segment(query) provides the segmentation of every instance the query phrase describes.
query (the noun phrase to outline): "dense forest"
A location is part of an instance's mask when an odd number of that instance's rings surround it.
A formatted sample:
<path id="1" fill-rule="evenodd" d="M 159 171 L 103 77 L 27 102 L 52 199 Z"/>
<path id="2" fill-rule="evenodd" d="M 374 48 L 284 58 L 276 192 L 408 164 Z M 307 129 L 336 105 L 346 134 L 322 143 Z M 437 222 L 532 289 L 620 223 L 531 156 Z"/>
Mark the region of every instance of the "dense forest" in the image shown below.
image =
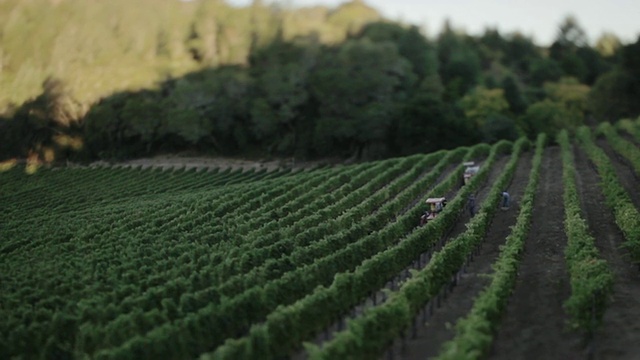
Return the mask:
<path id="1" fill-rule="evenodd" d="M 556 40 L 547 48 L 518 33 L 502 34 L 494 28 L 472 37 L 448 23 L 434 37 L 427 37 L 418 27 L 385 19 L 373 8 L 357 0 L 334 7 L 291 8 L 257 0 L 245 8 L 232 7 L 221 0 L 178 1 L 174 0 L 5 0 L 0 3 L 0 135 L 0 160 L 20 156 L 47 162 L 121 159 L 175 152 L 256 158 L 275 157 L 376 159 L 499 140 L 545 132 L 552 135 L 561 129 L 640 115 L 640 40 L 624 45 L 614 34 L 606 33 L 596 40 L 587 38 L 577 19 L 568 15 L 558 28 Z"/>

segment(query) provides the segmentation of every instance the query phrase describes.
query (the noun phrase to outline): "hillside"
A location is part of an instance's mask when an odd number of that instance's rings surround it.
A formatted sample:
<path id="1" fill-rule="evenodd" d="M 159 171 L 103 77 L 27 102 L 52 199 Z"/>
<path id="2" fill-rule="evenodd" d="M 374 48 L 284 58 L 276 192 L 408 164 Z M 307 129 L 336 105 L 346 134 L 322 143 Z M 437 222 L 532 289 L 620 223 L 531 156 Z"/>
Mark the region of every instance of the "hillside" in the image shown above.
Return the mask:
<path id="1" fill-rule="evenodd" d="M 175 0 L 103 1 L 67 0 L 7 0 L 0 2 L 0 88 L 12 90 L 0 93 L 0 160 L 34 157 L 45 163 L 118 161 L 188 152 L 200 156 L 295 159 L 300 162 L 328 158 L 378 160 L 502 140 L 514 141 L 523 135 L 533 140 L 540 131 L 553 136 L 560 130 L 640 115 L 637 99 L 640 94 L 640 41 L 624 44 L 611 33 L 588 40 L 577 18 L 568 16 L 559 23 L 555 42 L 544 48 L 519 32 L 505 33 L 488 27 L 481 35 L 469 35 L 448 21 L 437 34 L 426 34 L 419 26 L 387 20 L 364 1 L 347 1 L 333 8 L 318 6 L 299 8 L 256 0 L 250 6 L 234 7 L 221 0 L 179 1 Z"/>
<path id="2" fill-rule="evenodd" d="M 110 167 L 39 168 L 35 161 L 27 165 L 5 163 L 0 174 L 0 298 L 0 357 L 46 358 L 147 359 L 383 358 L 478 358 L 482 353 L 491 359 L 524 358 L 533 353 L 551 359 L 583 358 L 590 350 L 596 358 L 632 359 L 640 350 L 638 343 L 640 230 L 640 122 L 627 120 L 594 128 L 581 127 L 573 134 L 562 130 L 555 139 L 540 134 L 534 142 L 523 138 L 357 164 L 273 169 Z M 442 212 L 423 226 L 418 225 L 427 198 L 447 197 L 448 201 Z M 467 185 L 463 184 L 464 161 L 474 161 L 481 169 Z M 510 193 L 509 209 L 502 209 L 502 191 Z M 470 211 L 469 196 L 475 195 L 474 211 Z"/>

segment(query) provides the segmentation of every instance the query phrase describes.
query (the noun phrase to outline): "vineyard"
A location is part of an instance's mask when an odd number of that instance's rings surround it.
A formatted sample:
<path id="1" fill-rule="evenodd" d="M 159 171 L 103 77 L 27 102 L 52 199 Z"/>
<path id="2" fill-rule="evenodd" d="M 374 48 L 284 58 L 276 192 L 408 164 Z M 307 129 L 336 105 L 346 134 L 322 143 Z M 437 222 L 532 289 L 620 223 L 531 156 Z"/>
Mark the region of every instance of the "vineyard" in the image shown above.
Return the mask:
<path id="1" fill-rule="evenodd" d="M 351 165 L 320 166 L 310 169 L 255 170 L 119 167 L 31 168 L 12 163 L 1 165 L 0 180 L 0 359 L 37 359 L 476 359 L 584 359 L 634 359 L 640 349 L 640 121 L 625 120 L 551 137 L 542 134 L 534 141 L 523 139 Z M 418 227 L 427 198 L 447 197 L 447 204 L 436 218 Z M 464 163 L 472 160 L 481 167 L 468 184 L 463 184 Z M 501 209 L 502 191 L 512 195 L 509 209 Z M 468 211 L 471 196 L 475 196 L 475 212 Z"/>

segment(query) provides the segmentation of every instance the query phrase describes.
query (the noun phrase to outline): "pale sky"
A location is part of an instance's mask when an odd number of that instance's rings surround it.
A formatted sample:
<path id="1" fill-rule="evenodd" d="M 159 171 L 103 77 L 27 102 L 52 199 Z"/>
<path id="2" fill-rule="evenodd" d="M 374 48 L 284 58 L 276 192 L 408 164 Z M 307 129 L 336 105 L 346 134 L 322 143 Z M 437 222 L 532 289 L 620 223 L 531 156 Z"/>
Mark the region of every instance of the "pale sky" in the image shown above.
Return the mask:
<path id="1" fill-rule="evenodd" d="M 473 35 L 481 34 L 487 26 L 496 27 L 503 35 L 516 31 L 532 37 L 537 44 L 547 46 L 555 39 L 559 25 L 566 16 L 571 14 L 577 19 L 579 24 L 586 32 L 589 42 L 593 45 L 603 32 L 611 32 L 618 36 L 624 44 L 635 42 L 640 34 L 640 0 L 422 0 L 363 0 L 368 4 L 378 10 L 387 18 L 417 25 L 426 30 L 429 37 L 437 35 L 442 28 L 445 19 L 450 19 L 454 28 L 461 28 Z M 267 0 L 266 3 L 277 2 L 298 7 L 321 4 L 333 7 L 345 1 L 341 0 Z M 226 0 L 230 5 L 243 6 L 250 4 L 252 0 Z"/>

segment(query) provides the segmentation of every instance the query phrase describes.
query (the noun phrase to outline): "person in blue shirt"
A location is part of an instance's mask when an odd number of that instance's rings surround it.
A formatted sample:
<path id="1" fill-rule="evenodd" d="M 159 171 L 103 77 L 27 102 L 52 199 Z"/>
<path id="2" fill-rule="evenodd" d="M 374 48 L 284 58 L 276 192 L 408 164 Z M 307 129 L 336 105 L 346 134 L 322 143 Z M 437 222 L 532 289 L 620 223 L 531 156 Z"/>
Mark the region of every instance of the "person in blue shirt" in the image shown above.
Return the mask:
<path id="1" fill-rule="evenodd" d="M 510 205 L 510 196 L 508 192 L 507 191 L 503 191 L 502 194 L 502 209 L 508 209 Z"/>
<path id="2" fill-rule="evenodd" d="M 475 197 L 472 193 L 469 197 L 468 202 L 468 206 L 470 217 L 473 217 L 475 214 Z"/>

